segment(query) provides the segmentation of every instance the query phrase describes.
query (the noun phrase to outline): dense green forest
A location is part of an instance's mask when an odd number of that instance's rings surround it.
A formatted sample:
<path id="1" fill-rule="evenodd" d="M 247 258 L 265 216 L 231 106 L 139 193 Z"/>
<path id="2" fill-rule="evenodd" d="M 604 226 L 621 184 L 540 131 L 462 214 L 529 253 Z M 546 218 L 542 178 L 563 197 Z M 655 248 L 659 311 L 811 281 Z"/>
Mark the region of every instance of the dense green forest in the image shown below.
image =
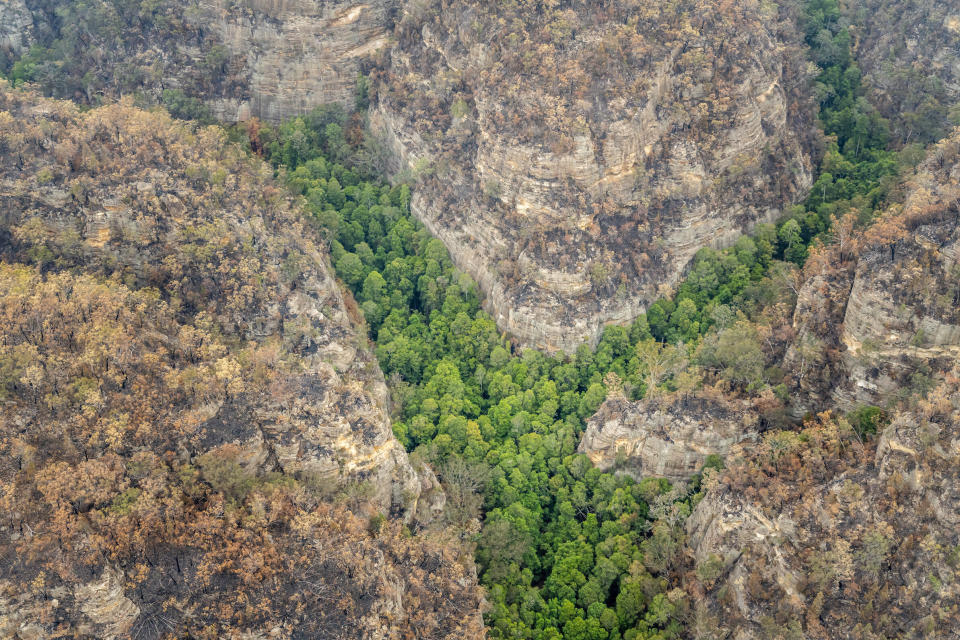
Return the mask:
<path id="1" fill-rule="evenodd" d="M 482 311 L 476 284 L 454 268 L 443 245 L 409 216 L 409 187 L 391 187 L 370 180 L 341 163 L 351 152 L 344 136 L 345 115 L 337 109 L 321 109 L 274 130 L 259 129 L 253 142 L 278 166 L 284 166 L 289 186 L 304 195 L 318 221 L 329 229 L 336 271 L 355 295 L 369 327 L 383 371 L 391 381 L 396 409 L 395 433 L 406 446 L 437 469 L 448 491 L 448 519 L 476 544 L 476 554 L 492 607 L 487 617 L 494 637 L 569 638 L 672 638 L 680 634 L 685 604 L 664 576 L 679 550 L 682 523 L 696 497 L 697 486 L 672 488 L 662 479 L 639 481 L 600 472 L 575 450 L 585 419 L 594 412 L 608 392 L 603 379 L 612 372 L 624 378 L 638 378 L 642 368 L 636 346 L 641 341 L 655 350 L 670 349 L 654 342 L 642 318 L 632 328 L 610 327 L 596 352 L 584 347 L 574 359 L 548 357 L 532 349 L 516 355 L 489 315 Z M 469 524 L 482 514 L 483 530 L 472 532 Z"/>
<path id="2" fill-rule="evenodd" d="M 816 184 L 808 199 L 777 225 L 763 225 L 725 251 L 699 251 L 688 276 L 673 297 L 659 300 L 629 327 L 608 326 L 595 350 L 583 345 L 572 358 L 548 356 L 530 349 L 517 354 L 481 307 L 476 283 L 455 269 L 444 247 L 409 215 L 410 187 L 385 185 L 356 168 L 364 151 L 348 140 L 353 121 L 339 107 L 322 108 L 274 129 L 264 126 L 247 131 L 252 146 L 282 171 L 290 187 L 305 198 L 317 221 L 327 231 L 336 270 L 358 301 L 395 400 L 395 434 L 413 453 L 436 468 L 448 491 L 448 519 L 474 544 L 492 609 L 486 614 L 492 637 L 595 639 L 677 638 L 690 612 L 683 591 L 671 589 L 670 572 L 678 567 L 684 519 L 699 496 L 699 476 L 687 486 L 672 487 L 663 479 L 640 480 L 600 472 L 575 450 L 586 420 L 614 387 L 639 400 L 653 383 L 670 392 L 683 382 L 682 369 L 713 364 L 754 391 L 777 383 L 776 374 L 748 367 L 740 353 L 753 339 L 748 329 L 737 343 L 702 350 L 703 337 L 739 317 L 746 324 L 782 295 L 778 274 L 804 262 L 809 245 L 829 232 L 832 221 L 853 211 L 865 225 L 916 153 L 888 151 L 887 124 L 864 99 L 836 2 L 815 0 L 805 15 L 807 40 L 822 71 L 816 81 L 828 143 Z M 666 361 L 678 363 L 674 375 L 651 376 Z M 480 516 L 481 531 L 472 531 L 469 524 Z"/>

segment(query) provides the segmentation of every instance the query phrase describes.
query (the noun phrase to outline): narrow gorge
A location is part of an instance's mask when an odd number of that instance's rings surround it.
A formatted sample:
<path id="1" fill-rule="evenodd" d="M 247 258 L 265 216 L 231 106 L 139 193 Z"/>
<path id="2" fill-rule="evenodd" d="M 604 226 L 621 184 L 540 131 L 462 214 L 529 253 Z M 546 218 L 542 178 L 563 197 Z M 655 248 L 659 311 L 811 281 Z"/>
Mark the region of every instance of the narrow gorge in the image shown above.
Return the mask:
<path id="1" fill-rule="evenodd" d="M 0 0 L 0 638 L 472 638 L 544 640 L 960 639 L 959 434 L 960 248 L 960 10 L 930 0 L 557 1 L 392 0 Z"/>

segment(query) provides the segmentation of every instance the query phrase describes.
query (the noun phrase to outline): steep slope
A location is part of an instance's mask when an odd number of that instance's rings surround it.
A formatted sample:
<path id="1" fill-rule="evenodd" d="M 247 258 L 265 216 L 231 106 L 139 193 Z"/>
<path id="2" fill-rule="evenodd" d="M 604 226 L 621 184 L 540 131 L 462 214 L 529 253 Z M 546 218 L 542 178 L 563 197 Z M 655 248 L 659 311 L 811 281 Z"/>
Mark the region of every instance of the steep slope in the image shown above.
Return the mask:
<path id="1" fill-rule="evenodd" d="M 102 95 L 116 97 L 133 93 L 153 102 L 164 101 L 173 111 L 192 118 L 209 114 L 228 122 L 255 117 L 275 121 L 305 113 L 317 105 L 335 102 L 353 105 L 357 79 L 364 59 L 386 45 L 397 1 L 385 0 L 363 3 L 344 1 L 318 3 L 307 0 L 276 2 L 261 0 L 239 3 L 222 0 L 163 0 L 147 3 L 118 0 L 93 0 L 81 3 L 58 0 L 9 0 L 0 7 L 0 12 L 22 26 L 24 13 L 33 18 L 19 35 L 0 33 L 0 48 L 7 40 L 9 49 L 22 51 L 26 40 L 38 44 L 19 71 L 23 77 L 39 82 L 49 94 L 96 104 Z"/>
<path id="2" fill-rule="evenodd" d="M 739 638 L 958 638 L 960 539 L 958 535 L 960 448 L 960 371 L 957 367 L 960 320 L 957 315 L 960 280 L 956 267 L 960 228 L 960 131 L 933 148 L 910 185 L 904 204 L 895 206 L 859 237 L 845 221 L 838 224 L 834 243 L 811 256 L 794 317 L 797 339 L 786 359 L 797 383 L 794 391 L 800 411 L 849 410 L 862 405 L 881 405 L 892 418 L 887 426 L 837 418 L 826 412 L 808 419 L 802 432 L 771 431 L 758 445 L 735 447 L 727 466 L 688 520 L 689 545 L 698 571 L 687 587 L 708 606 L 700 611 L 698 625 Z M 881 427 L 877 438 L 862 440 L 864 426 Z"/>
<path id="3" fill-rule="evenodd" d="M 954 3 L 935 0 L 855 0 L 844 5 L 852 25 L 851 31 L 856 56 L 871 92 L 870 98 L 892 122 L 894 135 L 902 142 L 933 142 L 947 134 L 951 122 L 956 125 L 960 116 L 960 8 Z"/>
<path id="4" fill-rule="evenodd" d="M 847 410 L 861 404 L 884 405 L 896 400 L 896 394 L 929 388 L 931 374 L 949 367 L 960 353 L 960 272 L 958 268 L 960 240 L 960 131 L 935 146 L 911 183 L 905 203 L 894 207 L 861 237 L 850 237 L 842 249 L 839 243 L 811 261 L 793 321 L 798 337 L 786 360 L 797 381 L 803 410 L 816 410 L 835 405 Z"/>
<path id="5" fill-rule="evenodd" d="M 861 444 L 846 421 L 823 417 L 800 433 L 778 432 L 765 438 L 762 444 L 735 456 L 687 522 L 698 579 L 687 587 L 710 606 L 699 613 L 700 637 L 772 638 L 958 638 L 960 602 L 960 539 L 958 535 L 960 448 L 960 372 L 955 367 L 927 399 L 898 414 L 876 443 Z"/>
<path id="6" fill-rule="evenodd" d="M 44 276 L 31 267 L 0 265 L 0 454 L 0 636 L 7 638 L 102 638 L 219 637 L 378 638 L 424 633 L 450 638 L 479 637 L 482 629 L 470 560 L 449 544 L 405 535 L 399 521 L 379 523 L 352 514 L 346 505 L 325 503 L 319 478 L 285 473 L 262 441 L 271 437 L 256 415 L 273 403 L 310 406 L 311 397 L 297 398 L 301 362 L 275 344 L 237 346 L 202 322 L 182 323 L 154 289 L 131 290 L 117 280 L 63 273 Z M 356 402 L 358 398 L 332 393 L 340 407 Z M 276 416 L 296 423 L 296 409 Z"/>
<path id="7" fill-rule="evenodd" d="M 812 182 L 808 149 L 813 110 L 807 102 L 807 68 L 789 9 L 752 3 L 720 6 L 695 0 L 670 4 L 623 1 L 595 4 L 567 1 L 540 8 L 461 1 L 410 5 L 399 23 L 389 71 L 379 78 L 373 122 L 406 168 L 421 180 L 413 204 L 417 216 L 448 246 L 458 265 L 477 279 L 500 326 L 518 336 L 524 344 L 571 351 L 585 339 L 595 339 L 604 323 L 631 320 L 656 297 L 660 287 L 675 283 L 698 247 L 728 245 L 744 230 L 775 217 L 783 206 L 800 198 Z"/>
<path id="8" fill-rule="evenodd" d="M 685 480 L 701 470 L 710 455 L 725 456 L 737 442 L 757 439 L 760 427 L 758 414 L 748 401 L 728 399 L 718 392 L 710 394 L 708 390 L 699 390 L 695 395 L 679 397 L 652 396 L 632 403 L 621 397 L 608 397 L 589 421 L 577 451 L 586 454 L 597 467 L 605 470 L 611 467 L 640 479 L 646 477 L 664 477 L 672 481 Z"/>
<path id="9" fill-rule="evenodd" d="M 257 407 L 263 434 L 253 430 L 236 434 L 239 442 L 265 440 L 276 463 L 287 472 L 308 472 L 332 479 L 358 474 L 371 477 L 383 506 L 402 503 L 398 495 L 417 483 L 402 449 L 391 434 L 386 408 L 386 389 L 380 372 L 356 331 L 317 240 L 283 191 L 272 183 L 271 170 L 225 142 L 222 130 L 211 128 L 193 133 L 186 127 L 172 126 L 168 117 L 119 105 L 81 114 L 66 103 L 42 101 L 5 88 L 2 99 L 5 161 L 2 179 L 2 228 L 9 241 L 4 252 L 8 259 L 34 263 L 46 268 L 76 268 L 107 277 L 113 276 L 135 288 L 152 287 L 179 317 L 208 325 L 210 330 L 258 348 L 271 345 L 280 360 L 288 353 L 299 361 L 299 372 L 284 382 L 297 402 L 286 406 L 281 402 Z M 251 410 L 230 393 L 206 404 L 205 421 Z"/>
<path id="10" fill-rule="evenodd" d="M 226 141 L 219 128 L 192 130 L 161 113 L 142 112 L 123 103 L 82 113 L 74 106 L 10 90 L 3 83 L 0 96 L 0 451 L 0 636 L 51 637 L 68 631 L 84 637 L 223 637 L 242 632 L 283 637 L 387 637 L 422 634 L 456 638 L 481 632 L 472 566 L 451 544 L 404 537 L 399 521 L 366 520 L 348 511 L 413 513 L 421 484 L 390 428 L 383 378 L 352 321 L 313 231 L 265 166 Z"/>

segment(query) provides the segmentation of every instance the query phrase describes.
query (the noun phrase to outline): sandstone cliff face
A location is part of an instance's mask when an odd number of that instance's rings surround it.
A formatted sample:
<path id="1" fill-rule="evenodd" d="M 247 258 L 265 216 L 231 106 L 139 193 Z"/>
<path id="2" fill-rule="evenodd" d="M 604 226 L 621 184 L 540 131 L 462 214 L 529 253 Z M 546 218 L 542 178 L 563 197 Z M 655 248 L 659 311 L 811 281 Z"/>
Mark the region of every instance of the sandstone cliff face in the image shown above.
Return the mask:
<path id="1" fill-rule="evenodd" d="M 861 404 L 887 405 L 899 394 L 928 385 L 931 374 L 948 367 L 960 354 L 960 286 L 958 266 L 960 251 L 960 156 L 960 136 L 955 135 L 934 147 L 914 178 L 902 209 L 894 208 L 859 240 L 859 257 L 845 265 L 839 254 L 830 258 L 836 263 L 808 279 L 801 290 L 794 318 L 797 339 L 786 358 L 798 385 L 799 412 L 837 406 L 845 411 Z"/>
<path id="2" fill-rule="evenodd" d="M 385 381 L 346 308 L 340 289 L 300 210 L 272 182 L 271 169 L 227 145 L 221 132 L 213 128 L 194 134 L 162 117 L 119 105 L 82 114 L 65 103 L 39 101 L 4 88 L 0 103 L 4 139 L 20 141 L 6 148 L 6 170 L 0 178 L 0 228 L 9 240 L 6 253 L 15 257 L 45 256 L 41 264 L 68 266 L 116 277 L 136 288 L 156 287 L 184 319 L 203 314 L 222 334 L 259 345 L 275 344 L 301 364 L 283 383 L 290 393 L 248 401 L 243 394 L 224 394 L 200 408 L 198 430 L 187 448 L 192 456 L 231 440 L 249 449 L 249 465 L 311 475 L 336 483 L 351 477 L 371 482 L 382 507 L 410 508 L 419 491 L 418 480 L 390 429 Z"/>
<path id="3" fill-rule="evenodd" d="M 820 272 L 808 274 L 799 291 L 793 317 L 794 339 L 787 349 L 784 359 L 785 369 L 792 373 L 793 389 L 791 400 L 791 411 L 795 418 L 831 407 L 836 383 L 846 376 L 843 364 L 841 335 L 852 283 L 855 264 L 837 259 L 836 263 L 825 264 Z"/>
<path id="4" fill-rule="evenodd" d="M 700 394 L 683 398 L 657 397 L 634 402 L 615 396 L 609 397 L 589 420 L 578 451 L 587 455 L 598 469 L 606 470 L 612 468 L 639 478 L 652 476 L 665 477 L 672 481 L 687 479 L 702 468 L 708 455 L 726 456 L 735 443 L 757 439 L 760 427 L 758 415 L 748 403 Z"/>
<path id="5" fill-rule="evenodd" d="M 880 0 L 857 0 L 846 4 L 846 10 L 853 25 L 852 31 L 855 54 L 871 93 L 871 101 L 893 122 L 895 135 L 903 142 L 931 142 L 946 134 L 952 120 L 956 124 L 957 108 L 960 104 L 960 8 L 954 3 L 935 0 L 902 0 L 895 2 Z"/>
<path id="6" fill-rule="evenodd" d="M 960 248 L 960 228 L 955 220 L 946 223 L 924 224 L 910 232 L 910 237 L 896 244 L 892 251 L 886 248 L 874 250 L 860 258 L 847 305 L 841 338 L 844 346 L 843 359 L 847 375 L 847 384 L 835 390 L 834 399 L 841 408 L 848 408 L 861 404 L 883 404 L 899 391 L 925 384 L 931 373 L 945 368 L 960 357 L 960 318 L 956 314 L 958 300 L 957 259 Z M 947 214 L 955 218 L 958 213 Z"/>
<path id="7" fill-rule="evenodd" d="M 761 445 L 732 458 L 728 469 L 713 484 L 688 521 L 689 544 L 699 577 L 690 587 L 706 595 L 710 609 L 700 613 L 705 626 L 737 638 L 810 638 L 957 637 L 958 572 L 960 568 L 958 521 L 960 498 L 957 489 L 960 450 L 958 370 L 954 367 L 926 400 L 918 400 L 914 409 L 898 414 L 875 445 L 861 446 L 849 428 L 829 420 L 804 430 L 803 435 L 783 433 L 769 435 Z"/>
<path id="8" fill-rule="evenodd" d="M 4 0 L 0 5 L 0 56 L 5 56 L 9 59 L 17 57 L 23 53 L 29 44 L 29 35 L 33 25 L 30 11 L 22 0 Z"/>
<path id="9" fill-rule="evenodd" d="M 876 438 L 862 441 L 846 420 L 824 413 L 808 419 L 802 432 L 772 432 L 750 447 L 733 447 L 724 472 L 706 483 L 708 491 L 687 522 L 688 541 L 697 576 L 687 587 L 703 596 L 698 622 L 736 638 L 811 638 L 958 637 L 960 559 L 958 474 L 960 457 L 960 379 L 957 368 L 960 282 L 956 268 L 960 230 L 960 136 L 956 135 L 934 146 L 909 186 L 904 204 L 895 206 L 861 235 L 838 232 L 845 239 L 811 256 L 794 317 L 797 340 L 785 358 L 795 380 L 796 407 L 801 412 L 846 411 L 864 403 L 888 407 L 893 419 Z"/>
<path id="10" fill-rule="evenodd" d="M 388 72 L 380 78 L 372 122 L 401 161 L 399 166 L 420 178 L 412 206 L 417 216 L 447 245 L 458 265 L 477 279 L 500 326 L 518 336 L 523 343 L 551 350 L 572 350 L 585 339 L 594 339 L 604 323 L 629 321 L 657 296 L 659 287 L 676 282 L 690 258 L 700 246 L 724 246 L 757 222 L 773 220 L 782 206 L 801 197 L 811 182 L 811 167 L 806 145 L 811 126 L 806 97 L 806 71 L 789 16 L 743 4 L 722 10 L 704 2 L 685 2 L 679 7 L 615 1 L 599 12 L 591 5 L 565 1 L 542 13 L 463 0 L 441 8 L 437 2 L 408 7 L 400 22 Z"/>
<path id="11" fill-rule="evenodd" d="M 362 60 L 387 45 L 391 24 L 391 16 L 399 4 L 394 0 L 373 0 L 369 2 L 334 2 L 257 0 L 240 6 L 227 0 L 203 0 L 199 5 L 202 23 L 215 32 L 233 59 L 242 61 L 245 96 L 207 97 L 217 118 L 228 121 L 245 120 L 251 115 L 274 122 L 308 112 L 318 105 L 337 102 L 352 106 Z"/>
<path id="12" fill-rule="evenodd" d="M 271 169 L 227 141 L 219 128 L 197 129 L 124 103 L 83 112 L 73 105 L 14 91 L 0 84 L 0 458 L 0 637 L 40 639 L 60 637 L 133 638 L 183 637 L 312 638 L 484 637 L 475 568 L 459 546 L 427 535 L 411 537 L 401 517 L 384 519 L 381 513 L 429 518 L 444 506 L 436 478 L 419 478 L 391 433 L 384 380 L 328 267 L 326 254 L 297 204 L 274 183 Z M 429 490 L 426 504 L 417 503 L 423 487 Z"/>
<path id="13" fill-rule="evenodd" d="M 275 122 L 306 113 L 318 105 L 337 102 L 353 106 L 357 80 L 363 61 L 387 44 L 397 0 L 316 2 L 312 0 L 256 0 L 240 3 L 227 0 L 162 0 L 131 14 L 111 7 L 109 3 L 92 2 L 90 11 L 56 17 L 55 10 L 70 7 L 70 3 L 45 0 L 11 0 L 0 5 L 3 18 L 0 47 L 21 51 L 29 39 L 47 47 L 56 40 L 63 49 L 75 48 L 65 66 L 46 75 L 42 69 L 35 75 L 47 91 L 55 95 L 96 103 L 99 95 L 145 94 L 158 103 L 164 89 L 174 89 L 206 103 L 215 118 L 229 122 L 256 117 Z M 78 41 L 69 29 L 83 30 L 84 38 Z"/>

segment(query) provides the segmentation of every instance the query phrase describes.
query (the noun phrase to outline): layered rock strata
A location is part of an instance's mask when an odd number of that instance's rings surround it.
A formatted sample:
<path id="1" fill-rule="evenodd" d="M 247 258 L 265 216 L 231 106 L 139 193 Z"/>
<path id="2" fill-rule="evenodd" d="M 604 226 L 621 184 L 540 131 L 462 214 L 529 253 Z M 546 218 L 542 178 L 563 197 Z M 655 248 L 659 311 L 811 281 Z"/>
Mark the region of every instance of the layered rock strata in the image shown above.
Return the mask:
<path id="1" fill-rule="evenodd" d="M 483 3 L 462 0 L 441 9 L 436 2 L 407 8 L 399 25 L 389 71 L 380 77 L 372 123 L 399 160 L 395 169 L 420 181 L 411 208 L 448 247 L 456 263 L 480 282 L 497 323 L 529 346 L 570 351 L 586 339 L 595 339 L 604 323 L 629 321 L 679 277 L 695 251 L 704 246 L 725 246 L 756 223 L 774 220 L 783 206 L 802 197 L 812 181 L 808 142 L 812 127 L 807 100 L 808 71 L 789 15 L 747 4 L 721 9 L 707 3 L 686 2 L 684 7 L 614 1 L 600 13 L 578 2 L 561 2 L 541 15 L 518 8 L 502 13 Z"/>
<path id="2" fill-rule="evenodd" d="M 353 107 L 358 77 L 366 60 L 387 45 L 398 0 L 316 2 L 311 0 L 233 2 L 228 0 L 161 0 L 132 13 L 95 1 L 88 11 L 74 13 L 70 3 L 29 0 L 6 0 L 0 4 L 0 48 L 19 54 L 31 43 L 68 50 L 68 60 L 50 73 L 41 69 L 35 75 L 46 91 L 60 97 L 97 103 L 106 95 L 114 98 L 133 93 L 174 107 L 185 98 L 164 99 L 164 90 L 180 91 L 187 100 L 203 101 L 217 120 L 232 122 L 255 117 L 274 122 L 301 115 L 322 104 L 339 103 Z M 72 30 L 82 30 L 83 38 L 78 42 Z M 198 117 L 195 109 L 184 116 Z M 58 17 L 57 9 L 67 11 Z"/>
<path id="3" fill-rule="evenodd" d="M 858 239 L 849 239 L 846 257 L 835 246 L 827 259 L 814 261 L 824 267 L 810 277 L 801 290 L 794 318 L 797 340 L 786 356 L 787 364 L 798 384 L 798 406 L 803 412 L 835 406 L 848 410 L 864 404 L 886 406 L 902 395 L 929 386 L 933 373 L 945 369 L 960 356 L 960 262 L 960 153 L 960 135 L 955 135 L 934 146 L 909 186 L 905 203 L 894 207 Z"/>
<path id="4" fill-rule="evenodd" d="M 392 27 L 392 15 L 397 9 L 398 2 L 394 0 L 319 2 L 304 0 L 288 2 L 257 0 L 240 7 L 226 0 L 206 0 L 200 3 L 201 21 L 216 33 L 216 38 L 242 67 L 244 96 L 206 96 L 217 118 L 227 121 L 244 120 L 251 116 L 275 122 L 306 113 L 318 105 L 338 102 L 352 107 L 362 62 L 387 45 Z"/>
<path id="5" fill-rule="evenodd" d="M 651 476 L 664 477 L 672 481 L 687 479 L 700 470 L 709 455 L 725 456 L 736 443 L 758 438 L 760 423 L 759 416 L 749 403 L 703 394 L 680 398 L 658 397 L 632 402 L 620 396 L 610 396 L 589 420 L 578 451 L 587 455 L 598 469 L 610 469 L 629 474 L 638 479 Z"/>

